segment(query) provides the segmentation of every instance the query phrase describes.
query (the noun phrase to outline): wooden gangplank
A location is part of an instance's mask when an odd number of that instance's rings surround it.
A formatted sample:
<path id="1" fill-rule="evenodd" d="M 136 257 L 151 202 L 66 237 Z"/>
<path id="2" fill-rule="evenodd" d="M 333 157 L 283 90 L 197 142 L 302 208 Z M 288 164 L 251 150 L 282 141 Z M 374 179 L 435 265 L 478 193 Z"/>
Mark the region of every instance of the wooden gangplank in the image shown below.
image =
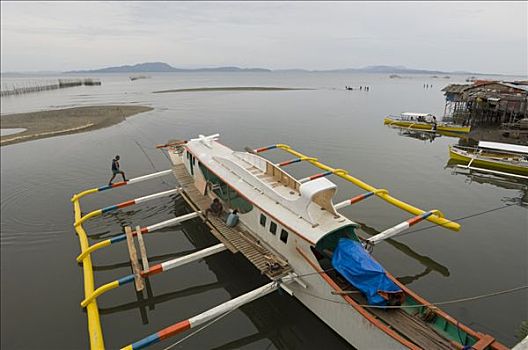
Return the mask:
<path id="1" fill-rule="evenodd" d="M 258 243 L 256 239 L 249 232 L 245 231 L 238 227 L 228 227 L 223 220 L 210 214 L 205 222 L 211 230 L 211 233 L 218 239 L 233 253 L 240 252 L 263 274 L 267 275 L 270 279 L 275 279 L 286 274 L 292 270 L 285 260 L 272 253 L 270 250 Z M 188 174 L 184 164 L 176 161 L 172 158 L 178 156 L 169 152 L 173 164 L 173 173 L 182 189 L 181 194 L 193 210 L 205 212 L 212 202 L 210 197 L 199 192 L 194 183 L 194 179 Z"/>

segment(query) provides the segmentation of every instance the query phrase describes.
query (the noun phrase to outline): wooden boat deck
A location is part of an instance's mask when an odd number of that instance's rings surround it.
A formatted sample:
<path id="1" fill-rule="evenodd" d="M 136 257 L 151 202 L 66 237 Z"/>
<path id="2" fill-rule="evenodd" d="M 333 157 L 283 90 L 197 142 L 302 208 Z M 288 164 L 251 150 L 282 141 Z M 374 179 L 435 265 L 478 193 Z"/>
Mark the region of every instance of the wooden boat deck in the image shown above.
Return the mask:
<path id="1" fill-rule="evenodd" d="M 228 248 L 233 253 L 240 252 L 263 274 L 267 276 L 271 279 L 276 279 L 286 274 L 292 270 L 285 260 L 274 254 L 270 250 L 263 246 L 248 232 L 239 227 L 228 227 L 222 219 L 209 214 L 207 220 L 202 216 L 214 236 Z M 168 152 L 174 165 L 172 166 L 173 172 L 182 189 L 180 193 L 193 210 L 205 212 L 212 202 L 210 197 L 199 192 L 194 183 L 194 179 L 188 174 L 184 164 L 175 162 L 172 158 L 178 156 L 172 152 Z"/>
<path id="2" fill-rule="evenodd" d="M 458 348 L 438 333 L 417 315 L 412 315 L 401 309 L 392 309 L 370 308 L 367 310 L 377 318 L 421 348 L 426 349 L 450 350 Z M 339 286 L 343 291 L 348 291 L 356 292 L 348 295 L 359 304 L 367 304 L 366 298 L 356 289 L 351 285 L 340 275 L 335 271 L 330 271 L 328 274 Z"/>

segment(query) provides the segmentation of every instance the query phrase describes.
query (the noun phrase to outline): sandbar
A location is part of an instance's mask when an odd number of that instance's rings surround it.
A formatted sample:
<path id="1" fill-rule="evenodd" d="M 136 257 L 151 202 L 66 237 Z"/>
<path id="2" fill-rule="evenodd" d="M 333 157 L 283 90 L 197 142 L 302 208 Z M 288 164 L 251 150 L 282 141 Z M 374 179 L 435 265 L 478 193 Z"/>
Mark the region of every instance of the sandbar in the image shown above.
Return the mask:
<path id="1" fill-rule="evenodd" d="M 126 118 L 134 115 L 152 110 L 154 108 L 143 106 L 113 105 L 106 106 L 91 106 L 33 112 L 12 114 L 4 115 L 0 116 L 0 128 L 22 128 L 27 129 L 20 133 L 0 137 L 0 146 L 56 136 L 84 132 L 111 126 L 125 120 Z"/>
<path id="2" fill-rule="evenodd" d="M 195 88 L 175 89 L 155 91 L 152 93 L 161 93 L 184 92 L 198 92 L 219 91 L 277 91 L 300 90 L 315 90 L 311 88 L 297 88 L 275 87 L 201 87 L 199 88 Z"/>

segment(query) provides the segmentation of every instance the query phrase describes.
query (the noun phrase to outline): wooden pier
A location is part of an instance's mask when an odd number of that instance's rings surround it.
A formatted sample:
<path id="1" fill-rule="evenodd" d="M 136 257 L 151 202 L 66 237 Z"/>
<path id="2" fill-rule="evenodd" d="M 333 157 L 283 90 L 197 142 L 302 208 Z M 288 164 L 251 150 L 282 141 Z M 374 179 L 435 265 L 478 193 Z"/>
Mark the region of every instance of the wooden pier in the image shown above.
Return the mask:
<path id="1" fill-rule="evenodd" d="M 285 275 L 292 270 L 286 261 L 273 253 L 265 247 L 248 232 L 239 227 L 228 227 L 222 219 L 211 215 L 206 219 L 202 216 L 214 236 L 228 248 L 233 253 L 240 252 L 263 274 L 267 276 L 271 279 L 276 279 Z M 169 148 L 169 155 L 173 164 L 173 173 L 181 187 L 181 195 L 194 211 L 200 211 L 204 214 L 206 209 L 211 205 L 212 199 L 207 195 L 202 195 L 195 185 L 195 181 L 188 173 L 184 164 L 179 162 L 175 157 L 179 157 L 175 148 Z"/>

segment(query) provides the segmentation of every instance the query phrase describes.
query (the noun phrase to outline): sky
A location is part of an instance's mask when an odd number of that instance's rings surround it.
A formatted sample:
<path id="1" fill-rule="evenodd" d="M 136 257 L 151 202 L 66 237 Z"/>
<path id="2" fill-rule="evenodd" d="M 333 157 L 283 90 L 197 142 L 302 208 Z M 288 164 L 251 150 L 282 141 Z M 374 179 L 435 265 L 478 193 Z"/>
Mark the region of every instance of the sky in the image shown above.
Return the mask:
<path id="1" fill-rule="evenodd" d="M 372 65 L 400 65 L 416 68 L 516 75 L 528 75 L 528 2 L 381 2 L 152 2 L 34 2 L 1 0 L 1 72 L 39 71 L 62 71 L 161 61 L 180 68 L 230 66 L 287 69 L 291 68 L 318 69 L 354 68 Z"/>

